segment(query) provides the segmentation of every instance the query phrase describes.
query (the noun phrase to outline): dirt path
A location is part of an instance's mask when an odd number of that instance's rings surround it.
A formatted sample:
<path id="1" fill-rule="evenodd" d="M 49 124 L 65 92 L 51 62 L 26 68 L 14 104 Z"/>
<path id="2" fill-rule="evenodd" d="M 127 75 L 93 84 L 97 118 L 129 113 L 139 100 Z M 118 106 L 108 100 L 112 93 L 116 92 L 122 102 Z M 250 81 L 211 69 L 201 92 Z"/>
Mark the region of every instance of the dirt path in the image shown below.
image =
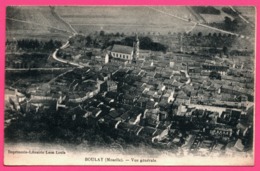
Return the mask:
<path id="1" fill-rule="evenodd" d="M 40 24 L 40 23 L 31 22 L 29 21 L 21 20 L 13 18 L 6 17 L 7 20 L 11 20 L 17 22 L 26 23 L 27 24 L 38 25 L 39 26 L 51 28 L 56 30 L 64 32 L 69 33 L 71 34 L 72 33 L 66 30 L 60 29 L 52 26 Z"/>
<path id="2" fill-rule="evenodd" d="M 67 22 L 55 11 L 55 7 L 50 7 L 52 15 L 58 20 L 65 24 L 66 25 L 70 28 L 70 31 L 71 29 L 74 34 L 75 34 L 79 33 L 72 27 L 72 25 Z"/>
<path id="3" fill-rule="evenodd" d="M 190 20 L 183 18 L 173 14 L 168 13 L 164 11 L 151 7 L 148 6 L 147 8 L 149 8 L 160 13 L 174 17 L 183 21 L 189 22 L 194 24 L 198 24 L 196 25 L 200 26 L 213 30 L 228 34 L 238 36 L 236 37 L 248 38 L 249 38 L 249 37 L 242 35 L 240 35 L 236 33 L 224 30 L 217 28 L 207 25 L 200 23 Z"/>

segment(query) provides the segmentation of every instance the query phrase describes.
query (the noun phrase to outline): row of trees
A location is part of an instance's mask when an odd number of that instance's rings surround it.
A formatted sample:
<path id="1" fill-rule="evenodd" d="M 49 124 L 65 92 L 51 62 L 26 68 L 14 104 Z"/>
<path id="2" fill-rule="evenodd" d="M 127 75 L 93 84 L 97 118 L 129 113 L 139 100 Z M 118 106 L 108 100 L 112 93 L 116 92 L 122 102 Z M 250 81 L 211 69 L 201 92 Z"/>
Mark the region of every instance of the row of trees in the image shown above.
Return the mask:
<path id="1" fill-rule="evenodd" d="M 218 15 L 222 12 L 221 11 L 211 6 L 194 6 L 196 7 L 192 7 L 194 11 L 198 12 L 196 13 L 205 14 L 209 14 Z"/>
<path id="2" fill-rule="evenodd" d="M 237 31 L 237 30 L 239 27 L 239 22 L 240 22 L 238 18 L 233 19 L 233 20 L 229 17 L 226 16 L 224 19 L 224 26 L 225 30 L 233 31 Z"/>
<path id="3" fill-rule="evenodd" d="M 157 51 L 161 51 L 165 52 L 166 51 L 168 47 L 165 45 L 157 42 L 153 42 L 153 41 L 150 37 L 142 36 L 140 38 L 139 36 L 140 45 L 140 49 L 149 50 Z M 135 36 L 129 36 L 131 37 L 127 37 L 120 42 L 120 44 L 121 44 L 129 46 L 133 46 L 133 42 L 135 41 Z"/>
<path id="4" fill-rule="evenodd" d="M 92 36 L 90 35 L 85 36 L 79 35 L 70 39 L 70 44 L 72 44 L 72 45 L 80 48 L 85 47 L 91 47 L 100 48 L 104 49 L 114 45 L 115 44 L 119 44 L 129 46 L 133 46 L 133 42 L 135 41 L 135 36 L 130 36 L 124 37 L 124 35 L 118 33 L 114 34 L 107 34 L 103 31 L 99 31 L 101 32 L 97 35 Z M 150 50 L 159 51 L 166 51 L 168 47 L 166 45 L 156 42 L 153 41 L 150 37 L 146 36 L 139 36 L 140 45 L 140 49 Z M 120 39 L 117 38 L 120 37 Z"/>
<path id="5" fill-rule="evenodd" d="M 224 12 L 227 14 L 232 15 L 230 16 L 237 17 L 238 15 L 238 13 L 230 8 L 231 7 L 223 7 L 222 10 Z"/>
<path id="6" fill-rule="evenodd" d="M 17 47 L 17 49 L 28 50 L 34 50 L 47 51 L 52 50 L 61 46 L 62 45 L 61 41 L 54 40 L 50 39 L 49 41 L 44 41 L 36 39 L 23 39 L 19 40 L 15 40 L 17 41 L 11 40 L 13 41 L 8 40 L 6 41 L 6 45 L 8 45 L 15 42 Z"/>

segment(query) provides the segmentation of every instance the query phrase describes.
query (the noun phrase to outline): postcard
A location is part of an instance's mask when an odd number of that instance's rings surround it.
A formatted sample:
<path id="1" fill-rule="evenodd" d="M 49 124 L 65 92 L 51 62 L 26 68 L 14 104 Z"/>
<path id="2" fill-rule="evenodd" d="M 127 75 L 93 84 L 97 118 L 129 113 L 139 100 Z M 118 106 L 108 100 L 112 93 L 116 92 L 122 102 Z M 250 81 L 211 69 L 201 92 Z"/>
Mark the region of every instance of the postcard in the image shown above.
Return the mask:
<path id="1" fill-rule="evenodd" d="M 255 122 L 255 83 L 256 35 L 256 8 L 252 6 L 7 6 L 6 11 L 5 73 L 4 145 L 4 164 L 8 166 L 35 165 L 130 166 L 254 166 Z"/>

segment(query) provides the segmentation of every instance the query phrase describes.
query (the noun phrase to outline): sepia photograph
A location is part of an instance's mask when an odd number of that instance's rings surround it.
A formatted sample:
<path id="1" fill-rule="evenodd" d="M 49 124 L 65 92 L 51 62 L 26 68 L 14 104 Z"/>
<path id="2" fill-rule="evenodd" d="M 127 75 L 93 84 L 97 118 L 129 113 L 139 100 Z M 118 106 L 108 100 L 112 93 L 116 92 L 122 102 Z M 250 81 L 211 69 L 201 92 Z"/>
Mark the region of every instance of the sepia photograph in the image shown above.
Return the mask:
<path id="1" fill-rule="evenodd" d="M 5 59 L 4 128 L 4 164 L 8 166 L 35 165 L 134 166 L 253 166 L 255 159 L 255 70 L 256 48 L 256 8 L 252 6 L 6 6 Z"/>

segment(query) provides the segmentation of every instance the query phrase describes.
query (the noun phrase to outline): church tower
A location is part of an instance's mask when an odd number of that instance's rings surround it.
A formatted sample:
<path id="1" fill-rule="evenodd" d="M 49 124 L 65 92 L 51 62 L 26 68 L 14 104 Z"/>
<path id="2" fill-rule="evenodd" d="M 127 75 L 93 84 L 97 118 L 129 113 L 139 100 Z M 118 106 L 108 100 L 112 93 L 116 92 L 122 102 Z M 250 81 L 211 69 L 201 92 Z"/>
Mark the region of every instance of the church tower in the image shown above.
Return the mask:
<path id="1" fill-rule="evenodd" d="M 139 39 L 137 33 L 136 36 L 135 40 L 133 44 L 133 61 L 136 61 L 139 57 Z"/>

